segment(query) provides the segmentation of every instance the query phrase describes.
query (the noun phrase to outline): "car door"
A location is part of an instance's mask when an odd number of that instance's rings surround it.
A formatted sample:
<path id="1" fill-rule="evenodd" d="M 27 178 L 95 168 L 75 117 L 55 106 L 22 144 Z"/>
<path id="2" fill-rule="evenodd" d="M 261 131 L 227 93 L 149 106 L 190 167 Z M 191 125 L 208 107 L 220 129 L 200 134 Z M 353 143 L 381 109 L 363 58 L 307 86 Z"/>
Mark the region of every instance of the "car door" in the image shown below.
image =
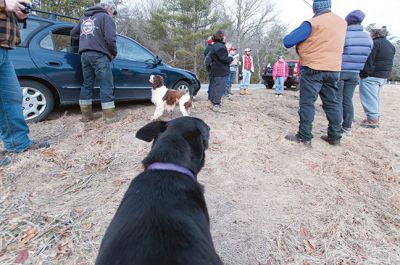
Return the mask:
<path id="1" fill-rule="evenodd" d="M 142 99 L 151 99 L 151 84 L 149 81 L 150 75 L 155 74 L 163 75 L 160 71 L 156 57 L 152 53 L 136 42 L 130 39 L 118 35 L 117 40 L 117 44 L 118 54 L 116 58 L 113 62 L 113 69 L 115 89 L 115 96 L 117 100 Z"/>
<path id="2" fill-rule="evenodd" d="M 57 88 L 59 92 L 60 100 L 61 104 L 70 104 L 77 103 L 79 99 L 80 90 L 83 80 L 80 56 L 77 52 L 77 47 L 71 46 L 71 41 L 70 32 L 73 26 L 61 25 L 56 25 L 47 29 L 43 32 L 34 37 L 30 45 L 30 53 L 33 60 L 36 65 L 48 78 Z M 93 96 L 94 101 L 100 98 L 98 86 Z"/>

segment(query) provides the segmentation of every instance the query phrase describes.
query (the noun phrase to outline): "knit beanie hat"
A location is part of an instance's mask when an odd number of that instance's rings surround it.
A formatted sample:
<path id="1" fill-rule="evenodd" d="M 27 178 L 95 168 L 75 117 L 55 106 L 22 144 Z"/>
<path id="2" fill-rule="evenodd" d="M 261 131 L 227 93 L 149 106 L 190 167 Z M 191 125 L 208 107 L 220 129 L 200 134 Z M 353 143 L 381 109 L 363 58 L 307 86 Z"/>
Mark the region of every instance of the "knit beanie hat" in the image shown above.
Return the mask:
<path id="1" fill-rule="evenodd" d="M 331 0 L 314 0 L 313 5 L 313 9 L 315 13 L 318 13 L 326 9 L 330 9 L 331 7 Z"/>
<path id="2" fill-rule="evenodd" d="M 360 10 L 354 10 L 347 15 L 345 19 L 349 25 L 361 24 L 365 17 L 365 13 Z"/>

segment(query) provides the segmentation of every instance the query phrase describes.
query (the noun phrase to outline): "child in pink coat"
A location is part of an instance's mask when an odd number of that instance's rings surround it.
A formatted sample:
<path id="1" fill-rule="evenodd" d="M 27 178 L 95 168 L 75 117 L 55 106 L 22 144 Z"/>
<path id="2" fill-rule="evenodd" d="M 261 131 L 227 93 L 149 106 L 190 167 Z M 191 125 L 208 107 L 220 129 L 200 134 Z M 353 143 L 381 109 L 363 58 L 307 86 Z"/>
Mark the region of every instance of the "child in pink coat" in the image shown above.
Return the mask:
<path id="1" fill-rule="evenodd" d="M 284 88 L 284 83 L 286 80 L 289 74 L 289 69 L 288 65 L 281 55 L 278 60 L 275 64 L 273 68 L 273 79 L 275 82 L 275 95 L 276 97 L 281 96 L 283 96 Z"/>

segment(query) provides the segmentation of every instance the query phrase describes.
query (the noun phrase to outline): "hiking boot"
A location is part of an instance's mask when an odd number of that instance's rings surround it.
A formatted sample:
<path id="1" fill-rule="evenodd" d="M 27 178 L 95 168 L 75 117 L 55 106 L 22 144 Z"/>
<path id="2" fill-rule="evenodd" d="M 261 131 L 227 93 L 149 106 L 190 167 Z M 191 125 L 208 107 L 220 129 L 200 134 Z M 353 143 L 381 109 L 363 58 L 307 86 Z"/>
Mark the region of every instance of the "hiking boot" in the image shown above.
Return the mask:
<path id="1" fill-rule="evenodd" d="M 224 113 L 224 114 L 228 112 L 224 110 L 222 110 L 220 105 L 213 105 L 210 109 L 214 112 L 220 113 Z"/>
<path id="2" fill-rule="evenodd" d="M 40 142 L 32 141 L 32 145 L 25 150 L 23 151 L 34 150 L 41 149 L 45 149 L 50 147 L 50 144 L 46 141 Z"/>
<path id="3" fill-rule="evenodd" d="M 103 109 L 103 115 L 105 119 L 105 122 L 109 124 L 109 123 L 113 123 L 117 121 L 116 117 L 115 108 L 109 108 L 107 109 Z"/>
<path id="4" fill-rule="evenodd" d="M 326 135 L 322 135 L 324 136 L 321 136 L 321 139 L 327 142 L 331 145 L 335 146 L 339 146 L 341 145 L 340 140 L 336 139 L 338 140 L 333 139 Z"/>
<path id="5" fill-rule="evenodd" d="M 350 128 L 346 128 L 342 127 L 342 133 L 346 135 L 347 136 L 352 136 L 352 129 Z"/>
<path id="6" fill-rule="evenodd" d="M 242 95 L 246 95 L 245 89 L 241 88 L 239 94 Z"/>
<path id="7" fill-rule="evenodd" d="M 247 90 L 249 89 L 245 89 L 244 93 L 245 91 L 245 95 L 251 95 L 251 93 Z"/>
<path id="8" fill-rule="evenodd" d="M 101 115 L 99 114 L 93 114 L 92 109 L 92 105 L 90 104 L 84 105 L 80 104 L 80 109 L 82 114 L 82 118 L 79 120 L 82 122 L 89 122 L 89 121 L 97 119 L 101 117 Z"/>
<path id="9" fill-rule="evenodd" d="M 7 156 L 5 153 L 6 152 L 1 152 L 0 155 L 0 167 L 3 167 L 11 163 L 12 161 L 11 157 Z"/>
<path id="10" fill-rule="evenodd" d="M 371 119 L 367 119 L 365 120 L 361 123 L 361 127 L 366 128 L 379 128 L 379 119 L 369 120 Z"/>
<path id="11" fill-rule="evenodd" d="M 311 140 L 306 140 L 301 138 L 296 134 L 297 135 L 290 134 L 285 136 L 285 139 L 292 142 L 301 143 L 305 145 L 306 146 L 311 147 Z"/>

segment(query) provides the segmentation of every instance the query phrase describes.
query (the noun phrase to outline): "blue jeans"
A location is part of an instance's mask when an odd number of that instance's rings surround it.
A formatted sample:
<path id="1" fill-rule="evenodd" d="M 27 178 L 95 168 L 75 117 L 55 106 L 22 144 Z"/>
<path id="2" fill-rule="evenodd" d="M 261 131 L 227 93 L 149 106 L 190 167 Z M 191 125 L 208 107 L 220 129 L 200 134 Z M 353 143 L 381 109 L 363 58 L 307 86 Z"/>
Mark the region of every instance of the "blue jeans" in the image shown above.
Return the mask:
<path id="1" fill-rule="evenodd" d="M 240 83 L 240 88 L 245 88 L 245 89 L 249 87 L 250 83 L 251 75 L 251 71 L 247 70 L 244 70 L 242 74 L 243 74 L 243 78 Z"/>
<path id="2" fill-rule="evenodd" d="M 275 92 L 278 94 L 283 94 L 284 90 L 284 87 L 285 77 L 277 77 L 275 81 Z"/>
<path id="3" fill-rule="evenodd" d="M 236 77 L 236 71 L 230 71 L 228 78 L 227 78 L 225 87 L 224 91 L 224 95 L 227 95 L 231 88 L 234 80 Z"/>
<path id="4" fill-rule="evenodd" d="M 81 88 L 80 95 L 80 104 L 91 104 L 92 100 L 95 82 L 97 80 L 100 84 L 100 95 L 103 109 L 106 108 L 110 108 L 114 107 L 114 93 L 113 76 L 111 67 L 111 63 L 107 56 L 101 53 L 93 51 L 82 52 L 81 59 L 84 81 Z"/>
<path id="5" fill-rule="evenodd" d="M 211 99 L 210 99 L 213 105 L 220 105 L 222 96 L 223 96 L 226 80 L 228 77 L 229 76 L 218 77 L 214 76 L 213 78 L 212 76 L 212 90 Z"/>
<path id="6" fill-rule="evenodd" d="M 299 130 L 297 136 L 305 140 L 310 140 L 313 138 L 312 131 L 312 124 L 314 120 L 315 112 L 315 103 L 319 95 L 323 103 L 323 108 L 329 122 L 328 131 L 328 137 L 334 140 L 341 140 L 341 114 L 340 105 L 338 99 L 338 88 L 337 84 L 339 80 L 339 72 L 318 71 L 302 66 L 300 74 L 300 106 L 299 110 L 300 122 Z"/>
<path id="7" fill-rule="evenodd" d="M 20 85 L 17 78 L 13 65 L 8 56 L 8 50 L 0 47 L 0 131 L 4 150 L 11 152 L 21 152 L 30 147 L 32 143 L 28 136 L 29 132 L 29 128 L 25 121 L 23 113 L 22 104 L 23 98 Z"/>
<path id="8" fill-rule="evenodd" d="M 382 89 L 384 84 L 385 84 L 386 80 L 382 78 L 370 77 L 364 78 L 366 79 L 361 79 L 360 86 L 360 97 L 361 103 L 368 119 L 371 120 L 375 120 L 379 118 L 381 112 L 380 95 Z"/>
<path id="9" fill-rule="evenodd" d="M 354 113 L 353 98 L 355 89 L 359 82 L 359 72 L 340 72 L 340 79 L 338 83 L 338 98 L 343 119 L 342 127 L 347 129 L 351 129 L 354 117 Z"/>

